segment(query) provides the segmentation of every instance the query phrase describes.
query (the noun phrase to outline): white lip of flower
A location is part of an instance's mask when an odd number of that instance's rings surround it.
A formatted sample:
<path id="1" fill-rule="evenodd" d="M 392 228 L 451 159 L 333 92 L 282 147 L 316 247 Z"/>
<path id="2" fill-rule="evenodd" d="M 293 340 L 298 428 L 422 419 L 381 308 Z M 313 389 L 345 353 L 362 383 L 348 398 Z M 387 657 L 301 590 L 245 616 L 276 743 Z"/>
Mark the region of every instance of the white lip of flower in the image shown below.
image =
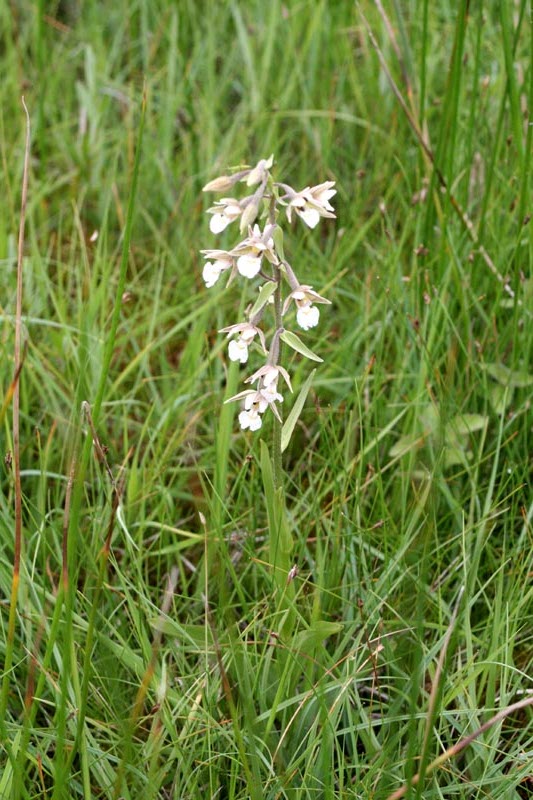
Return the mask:
<path id="1" fill-rule="evenodd" d="M 214 205 L 206 211 L 212 215 L 209 226 L 212 233 L 217 234 L 221 232 L 241 215 L 242 209 L 240 202 L 232 198 L 223 198 L 219 201 L 216 201 Z"/>
<path id="2" fill-rule="evenodd" d="M 202 277 L 204 281 L 207 288 L 211 288 L 215 285 L 219 278 L 221 273 L 220 269 L 218 269 L 216 263 L 206 262 L 203 268 Z"/>
<path id="3" fill-rule="evenodd" d="M 245 409 L 240 412 L 238 418 L 242 430 L 250 429 L 252 432 L 260 429 L 262 425 L 262 421 L 259 410 L 255 407 L 254 407 L 249 410 Z"/>
<path id="4" fill-rule="evenodd" d="M 297 324 L 304 330 L 308 330 L 318 325 L 320 313 L 318 308 L 310 303 L 306 303 L 305 305 L 299 307 L 297 311 Z"/>
<path id="5" fill-rule="evenodd" d="M 261 268 L 262 256 L 242 255 L 237 260 L 237 270 L 242 276 L 250 279 L 256 276 L 259 272 Z"/>
<path id="6" fill-rule="evenodd" d="M 235 362 L 246 363 L 248 359 L 248 345 L 246 341 L 239 337 L 238 339 L 230 341 L 228 348 L 228 352 L 230 360 Z"/>
<path id="7" fill-rule="evenodd" d="M 284 184 L 280 184 L 287 192 L 286 196 L 288 199 L 286 211 L 288 221 L 292 222 L 292 208 L 310 228 L 315 228 L 321 217 L 335 218 L 334 207 L 329 203 L 329 199 L 336 194 L 336 190 L 332 188 L 336 182 L 328 181 L 313 187 L 307 187 L 299 192 L 295 192 L 292 188 Z"/>
<path id="8" fill-rule="evenodd" d="M 218 280 L 222 272 L 232 268 L 234 263 L 234 259 L 228 251 L 220 250 L 203 250 L 201 252 L 206 259 L 213 259 L 213 261 L 207 261 L 203 268 L 202 276 L 207 288 L 211 288 Z"/>

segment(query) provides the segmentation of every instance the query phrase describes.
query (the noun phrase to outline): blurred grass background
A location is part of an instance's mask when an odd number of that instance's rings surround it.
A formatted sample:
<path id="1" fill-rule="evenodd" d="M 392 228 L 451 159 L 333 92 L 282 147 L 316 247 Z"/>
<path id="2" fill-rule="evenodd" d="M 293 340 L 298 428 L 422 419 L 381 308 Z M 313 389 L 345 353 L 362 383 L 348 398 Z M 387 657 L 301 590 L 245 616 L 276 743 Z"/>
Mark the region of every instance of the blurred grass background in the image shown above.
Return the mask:
<path id="1" fill-rule="evenodd" d="M 1 5 L 0 139 L 3 212 L 0 216 L 1 296 L 0 381 L 5 393 L 13 378 L 16 251 L 25 129 L 20 97 L 25 95 L 33 128 L 24 261 L 24 325 L 28 348 L 20 380 L 24 542 L 16 633 L 1 735 L 0 798 L 386 798 L 434 757 L 532 689 L 531 388 L 533 384 L 531 183 L 532 21 L 528 2 L 448 2 L 285 2 L 43 2 Z M 277 178 L 298 188 L 336 179 L 336 222 L 323 222 L 314 233 L 295 225 L 286 245 L 297 273 L 334 302 L 306 341 L 325 358 L 286 456 L 287 496 L 295 545 L 297 619 L 292 639 L 275 638 L 280 619 L 267 566 L 258 437 L 241 434 L 223 397 L 240 379 L 228 363 L 220 327 L 238 320 L 249 289 L 204 290 L 199 249 L 213 247 L 201 186 L 233 164 L 254 162 L 275 153 Z M 531 713 L 525 708 L 412 789 L 411 797 L 528 798 L 531 792 Z M 112 472 L 124 489 L 120 508 L 100 460 L 92 456 L 85 474 L 78 470 L 79 503 L 71 520 L 64 510 L 70 470 L 89 432 L 80 402 L 93 404 L 100 384 L 105 393 L 95 424 Z M 13 475 L 7 458 L 0 497 L 1 652 L 5 653 L 13 564 Z M 124 293 L 116 299 L 129 198 L 135 203 Z M 144 83 L 147 99 L 137 193 L 130 197 Z M 435 668 L 461 587 L 463 593 L 441 677 Z M 60 589 L 64 519 L 70 527 L 69 589 Z M 114 311 L 121 313 L 109 371 L 104 358 Z M 10 416 L 1 429 L 4 455 L 13 449 Z M 296 358 L 290 367 L 298 389 L 309 368 Z M 108 530 L 112 530 L 111 553 L 101 556 Z"/>

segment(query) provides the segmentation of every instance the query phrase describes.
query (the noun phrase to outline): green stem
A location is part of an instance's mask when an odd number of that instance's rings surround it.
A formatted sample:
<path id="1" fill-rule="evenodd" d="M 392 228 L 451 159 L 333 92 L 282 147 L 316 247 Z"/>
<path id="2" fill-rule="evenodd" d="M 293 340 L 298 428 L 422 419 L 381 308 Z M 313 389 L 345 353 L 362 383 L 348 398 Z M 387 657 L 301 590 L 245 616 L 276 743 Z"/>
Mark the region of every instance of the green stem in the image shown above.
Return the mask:
<path id="1" fill-rule="evenodd" d="M 283 487 L 283 473 L 281 443 L 282 423 L 275 416 L 273 427 L 272 457 L 273 465 L 273 477 L 275 490 Z M 281 277 L 278 269 L 274 266 L 275 276 L 277 280 L 277 285 L 274 295 L 275 328 L 277 332 L 282 326 L 282 318 Z M 281 361 L 281 341 L 279 344 L 278 363 Z"/>

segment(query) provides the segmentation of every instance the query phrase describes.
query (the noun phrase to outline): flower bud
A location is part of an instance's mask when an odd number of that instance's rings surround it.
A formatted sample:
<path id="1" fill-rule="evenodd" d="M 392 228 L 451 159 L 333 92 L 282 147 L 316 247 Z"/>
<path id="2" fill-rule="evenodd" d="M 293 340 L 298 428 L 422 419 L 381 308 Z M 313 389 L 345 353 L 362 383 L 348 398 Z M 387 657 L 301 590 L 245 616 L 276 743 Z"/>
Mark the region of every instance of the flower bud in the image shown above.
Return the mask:
<path id="1" fill-rule="evenodd" d="M 254 222 L 259 212 L 260 198 L 254 195 L 242 213 L 240 223 L 240 230 L 241 234 L 248 230 L 248 229 Z"/>
<path id="2" fill-rule="evenodd" d="M 233 187 L 236 182 L 234 176 L 229 176 L 223 175 L 216 178 L 208 183 L 203 187 L 202 191 L 224 192 L 228 190 Z"/>

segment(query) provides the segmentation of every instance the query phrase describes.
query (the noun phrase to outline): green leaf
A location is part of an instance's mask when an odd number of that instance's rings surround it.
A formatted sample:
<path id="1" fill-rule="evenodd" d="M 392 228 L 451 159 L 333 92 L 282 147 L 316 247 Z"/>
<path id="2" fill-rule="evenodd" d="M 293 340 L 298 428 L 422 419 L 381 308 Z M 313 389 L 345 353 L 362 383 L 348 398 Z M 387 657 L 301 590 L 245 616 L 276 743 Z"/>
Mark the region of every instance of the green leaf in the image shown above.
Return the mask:
<path id="1" fill-rule="evenodd" d="M 275 292 L 277 285 L 276 281 L 267 281 L 261 288 L 258 297 L 251 310 L 249 317 L 252 318 L 266 305 L 269 299 Z"/>
<path id="2" fill-rule="evenodd" d="M 504 365 L 498 364 L 486 364 L 486 368 L 489 374 L 499 383 L 505 386 L 509 386 L 519 388 L 524 388 L 533 385 L 533 375 L 530 374 L 524 371 L 513 371 Z"/>
<path id="3" fill-rule="evenodd" d="M 152 629 L 179 640 L 181 646 L 190 650 L 205 650 L 206 644 L 213 647 L 214 643 L 213 636 L 210 628 L 203 625 L 186 624 L 182 624 L 170 618 L 169 617 L 150 617 L 148 621 Z"/>
<path id="4" fill-rule="evenodd" d="M 313 361 L 321 362 L 324 360 L 318 356 L 305 345 L 296 334 L 290 331 L 284 331 L 279 338 L 290 347 L 297 352 Z"/>
<path id="5" fill-rule="evenodd" d="M 331 622 L 324 620 L 317 620 L 312 623 L 311 627 L 307 630 L 299 632 L 294 638 L 292 645 L 296 651 L 310 656 L 316 648 L 327 638 L 340 632 L 344 628 L 342 623 Z"/>
<path id="6" fill-rule="evenodd" d="M 488 417 L 484 415 L 474 414 L 461 414 L 454 417 L 447 426 L 447 433 L 449 431 L 455 435 L 466 435 L 473 432 L 484 429 L 488 423 Z"/>
<path id="7" fill-rule="evenodd" d="M 297 398 L 282 428 L 281 437 L 281 452 L 283 453 L 287 447 L 302 410 L 316 370 L 312 370 L 312 371 L 303 385 Z"/>

